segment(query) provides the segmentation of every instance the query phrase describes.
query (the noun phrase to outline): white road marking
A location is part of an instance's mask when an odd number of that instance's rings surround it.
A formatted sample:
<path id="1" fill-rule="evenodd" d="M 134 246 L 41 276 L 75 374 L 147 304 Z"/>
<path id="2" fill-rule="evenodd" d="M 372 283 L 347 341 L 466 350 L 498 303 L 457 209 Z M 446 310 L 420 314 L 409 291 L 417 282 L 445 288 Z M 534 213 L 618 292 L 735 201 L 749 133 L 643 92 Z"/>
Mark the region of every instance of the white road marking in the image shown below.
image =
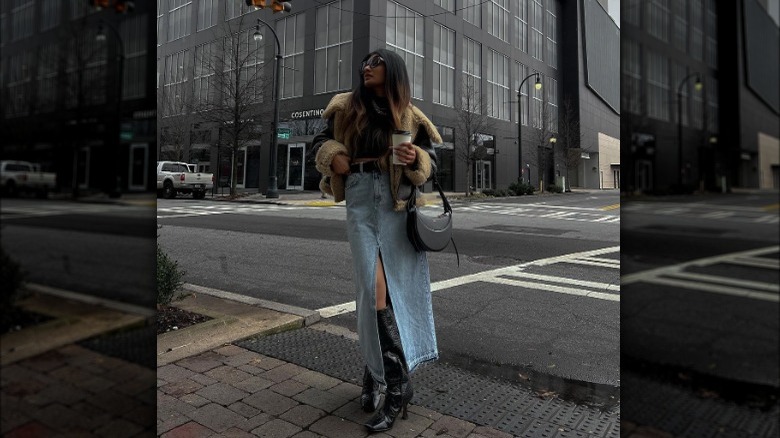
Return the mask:
<path id="1" fill-rule="evenodd" d="M 675 265 L 658 268 L 627 275 L 621 277 L 621 285 L 625 285 L 639 282 L 666 285 L 680 288 L 774 302 L 780 302 L 780 285 L 773 283 L 768 283 L 711 275 L 688 272 L 683 272 L 688 267 L 704 267 L 719 264 L 728 264 L 746 266 L 762 269 L 776 270 L 780 268 L 780 261 L 763 257 L 761 255 L 772 254 L 780 251 L 780 246 L 770 246 L 770 247 L 727 254 L 695 260 Z"/>
<path id="2" fill-rule="evenodd" d="M 581 286 L 593 287 L 603 290 L 619 291 L 619 286 L 574 279 L 539 275 L 522 272 L 525 268 L 533 266 L 546 266 L 605 254 L 619 252 L 619 246 L 562 255 L 511 266 L 499 268 L 431 283 L 431 291 L 433 292 L 476 282 L 483 282 L 503 284 L 530 289 L 542 290 L 552 292 L 615 301 L 621 300 L 619 294 L 568 288 L 550 284 L 516 280 L 508 277 L 521 277 L 526 276 L 534 279 Z M 322 317 L 326 318 L 355 311 L 357 304 L 354 301 L 318 309 Z M 606 267 L 615 267 L 615 263 L 601 263 Z M 619 260 L 615 261 L 619 268 Z"/>

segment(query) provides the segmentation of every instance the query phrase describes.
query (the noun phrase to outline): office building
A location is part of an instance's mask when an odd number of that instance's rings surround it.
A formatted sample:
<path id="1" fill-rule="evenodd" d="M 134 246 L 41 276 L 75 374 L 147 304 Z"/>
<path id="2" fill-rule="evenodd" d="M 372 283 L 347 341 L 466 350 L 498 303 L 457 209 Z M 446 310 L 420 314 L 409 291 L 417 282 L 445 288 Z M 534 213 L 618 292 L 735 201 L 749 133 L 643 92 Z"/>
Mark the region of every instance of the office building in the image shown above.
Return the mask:
<path id="1" fill-rule="evenodd" d="M 278 13 L 247 6 L 245 0 L 159 0 L 158 5 L 158 29 L 159 159 L 182 159 L 219 176 L 219 186 L 229 185 L 232 165 L 235 159 L 237 186 L 265 191 L 269 184 L 273 106 L 272 90 L 276 39 L 266 24 L 272 26 L 280 42 L 283 67 L 279 80 L 281 97 L 276 170 L 279 190 L 316 190 L 320 176 L 315 167 L 311 141 L 324 125 L 320 115 L 334 94 L 350 91 L 357 85 L 360 60 L 374 48 L 387 48 L 400 54 L 405 60 L 412 83 L 412 100 L 440 129 L 444 142 L 438 149 L 440 182 L 445 190 L 465 191 L 467 184 L 479 191 L 506 187 L 521 178 L 537 187 L 559 183 L 569 174 L 568 187 L 616 188 L 619 181 L 619 29 L 596 0 L 570 2 L 557 0 L 462 0 L 384 0 L 292 1 L 290 12 Z M 235 69 L 227 54 L 234 52 L 241 56 L 238 78 L 250 85 L 240 100 L 248 104 L 230 117 L 214 117 L 217 112 L 227 114 L 224 102 L 237 102 L 221 77 Z M 467 93 L 485 104 L 480 111 L 489 123 L 469 138 L 460 135 L 459 115 Z M 559 132 L 565 109 L 577 133 L 564 136 Z M 518 120 L 522 121 L 522 145 L 518 145 Z M 234 51 L 227 42 L 233 34 L 237 35 Z M 241 125 L 245 133 L 237 137 L 234 127 Z M 535 88 L 535 73 L 539 73 L 541 89 Z M 464 155 L 471 155 L 468 173 Z M 253 37 L 256 31 L 262 35 L 260 42 Z M 521 80 L 526 79 L 518 100 Z"/>
<path id="2" fill-rule="evenodd" d="M 778 23 L 775 0 L 773 13 L 769 2 L 753 0 L 728 1 L 704 0 L 628 0 L 622 11 L 622 117 L 621 135 L 626 173 L 623 187 L 629 193 L 675 193 L 707 190 L 725 192 L 734 187 L 770 189 L 779 187 L 778 178 L 780 119 L 780 95 L 778 84 Z"/>
<path id="3" fill-rule="evenodd" d="M 153 159 L 156 149 L 156 97 L 154 83 L 154 64 L 150 58 L 155 43 L 153 7 L 149 2 L 110 1 L 108 8 L 97 10 L 85 0 L 14 0 L 1 2 L 0 11 L 0 51 L 2 58 L 2 107 L 0 113 L 3 141 L 3 158 L 38 162 L 43 170 L 56 172 L 58 191 L 82 193 L 100 191 L 117 195 L 125 191 L 145 191 L 154 188 Z"/>

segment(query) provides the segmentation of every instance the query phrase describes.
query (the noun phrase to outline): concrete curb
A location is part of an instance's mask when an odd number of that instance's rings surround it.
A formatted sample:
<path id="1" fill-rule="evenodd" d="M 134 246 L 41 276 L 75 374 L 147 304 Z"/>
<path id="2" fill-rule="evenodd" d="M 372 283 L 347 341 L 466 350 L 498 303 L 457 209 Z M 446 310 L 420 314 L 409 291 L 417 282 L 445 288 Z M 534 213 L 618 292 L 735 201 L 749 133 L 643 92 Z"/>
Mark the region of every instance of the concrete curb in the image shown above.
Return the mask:
<path id="1" fill-rule="evenodd" d="M 246 296 L 226 291 L 185 283 L 183 289 L 198 293 L 254 306 L 260 307 L 279 312 L 295 315 L 302 318 L 305 326 L 311 325 L 321 320 L 322 318 L 319 312 L 290 305 L 283 304 L 261 299 Z"/>

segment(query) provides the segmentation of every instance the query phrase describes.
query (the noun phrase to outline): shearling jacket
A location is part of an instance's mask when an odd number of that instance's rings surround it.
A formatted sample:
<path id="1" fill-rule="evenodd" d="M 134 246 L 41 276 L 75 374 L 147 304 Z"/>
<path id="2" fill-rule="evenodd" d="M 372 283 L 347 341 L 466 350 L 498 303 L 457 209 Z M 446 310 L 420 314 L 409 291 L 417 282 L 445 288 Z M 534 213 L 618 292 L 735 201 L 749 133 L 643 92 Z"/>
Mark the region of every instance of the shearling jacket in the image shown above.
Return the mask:
<path id="1" fill-rule="evenodd" d="M 391 183 L 391 192 L 395 204 L 394 209 L 399 211 L 404 209 L 406 202 L 398 196 L 404 175 L 413 186 L 423 185 L 430 177 L 435 169 L 435 155 L 431 143 L 441 143 L 442 140 L 435 126 L 418 108 L 410 104 L 409 108 L 401 116 L 401 129 L 410 131 L 413 139 L 416 156 L 415 162 L 406 166 L 392 165 L 390 153 L 385 155 L 378 161 L 382 172 L 388 172 Z M 328 119 L 328 127 L 314 139 L 313 146 L 316 150 L 316 168 L 323 176 L 320 182 L 320 190 L 333 196 L 336 203 L 345 199 L 345 176 L 334 173 L 331 167 L 332 160 L 338 154 L 344 154 L 352 158 L 354 145 L 350 145 L 345 138 L 347 123 L 355 123 L 351 120 L 344 120 L 347 107 L 350 103 L 351 92 L 334 95 L 323 114 L 323 118 Z M 418 204 L 424 204 L 422 197 L 417 197 Z"/>

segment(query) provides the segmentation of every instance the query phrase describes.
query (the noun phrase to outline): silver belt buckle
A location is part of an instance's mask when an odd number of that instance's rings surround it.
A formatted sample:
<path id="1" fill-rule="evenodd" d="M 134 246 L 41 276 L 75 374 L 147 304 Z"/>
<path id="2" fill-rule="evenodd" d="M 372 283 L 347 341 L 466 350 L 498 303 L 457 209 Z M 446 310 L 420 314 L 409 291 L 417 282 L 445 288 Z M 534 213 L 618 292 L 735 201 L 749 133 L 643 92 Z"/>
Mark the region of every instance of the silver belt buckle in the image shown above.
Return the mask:
<path id="1" fill-rule="evenodd" d="M 365 162 L 360 162 L 359 165 L 360 173 L 364 173 L 364 166 Z"/>

